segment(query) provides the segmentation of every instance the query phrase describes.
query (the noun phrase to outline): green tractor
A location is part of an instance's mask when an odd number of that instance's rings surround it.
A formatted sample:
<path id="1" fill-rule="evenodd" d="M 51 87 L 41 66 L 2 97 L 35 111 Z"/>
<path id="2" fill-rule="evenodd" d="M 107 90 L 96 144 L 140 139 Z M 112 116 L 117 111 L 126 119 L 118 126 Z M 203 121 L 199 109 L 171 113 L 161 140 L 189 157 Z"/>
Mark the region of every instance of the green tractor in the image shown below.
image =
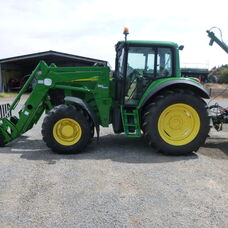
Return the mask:
<path id="1" fill-rule="evenodd" d="M 106 66 L 80 67 L 58 67 L 53 64 L 49 66 L 43 61 L 39 63 L 14 101 L 11 105 L 1 105 L 0 132 L 0 145 L 3 146 L 32 128 L 38 121 L 43 113 L 46 112 L 42 127 L 42 134 L 44 142 L 54 151 L 60 153 L 76 153 L 82 151 L 91 142 L 95 132 L 99 139 L 99 126 L 108 127 L 111 123 L 116 134 L 125 133 L 126 136 L 138 138 L 144 136 L 150 145 L 154 146 L 157 150 L 169 155 L 181 155 L 190 153 L 197 150 L 204 143 L 209 131 L 209 119 L 206 104 L 202 98 L 209 98 L 208 94 L 198 81 L 192 78 L 182 78 L 179 63 L 179 47 L 176 43 L 168 42 L 142 41 L 128 41 L 126 37 L 129 31 L 125 30 L 125 40 L 116 43 L 116 52 L 115 71 L 111 73 L 110 68 Z M 20 111 L 15 115 L 11 115 L 15 109 L 22 95 L 31 84 L 33 85 L 33 90 Z"/>

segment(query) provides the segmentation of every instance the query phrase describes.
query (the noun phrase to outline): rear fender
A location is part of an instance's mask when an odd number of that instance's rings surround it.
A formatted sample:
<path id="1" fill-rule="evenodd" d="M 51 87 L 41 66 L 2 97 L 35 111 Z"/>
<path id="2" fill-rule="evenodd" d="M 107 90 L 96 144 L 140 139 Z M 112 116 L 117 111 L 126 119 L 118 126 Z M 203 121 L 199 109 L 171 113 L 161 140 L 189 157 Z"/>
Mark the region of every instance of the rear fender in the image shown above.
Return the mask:
<path id="1" fill-rule="evenodd" d="M 97 138 L 99 139 L 99 132 L 100 130 L 97 118 L 95 113 L 89 104 L 82 100 L 82 99 L 75 97 L 66 96 L 64 99 L 66 102 L 71 102 L 78 105 L 87 112 L 90 117 L 92 120 L 95 126 L 97 134 Z"/>
<path id="2" fill-rule="evenodd" d="M 153 87 L 153 84 L 148 88 L 144 95 L 141 99 L 138 106 L 139 109 L 143 107 L 145 105 L 155 96 L 160 92 L 166 90 L 179 88 L 180 89 L 187 89 L 194 92 L 194 93 L 203 98 L 207 99 L 211 98 L 210 97 L 208 93 L 200 84 L 189 79 L 184 79 L 183 77 L 183 79 L 164 81 L 157 85 L 157 83 Z"/>

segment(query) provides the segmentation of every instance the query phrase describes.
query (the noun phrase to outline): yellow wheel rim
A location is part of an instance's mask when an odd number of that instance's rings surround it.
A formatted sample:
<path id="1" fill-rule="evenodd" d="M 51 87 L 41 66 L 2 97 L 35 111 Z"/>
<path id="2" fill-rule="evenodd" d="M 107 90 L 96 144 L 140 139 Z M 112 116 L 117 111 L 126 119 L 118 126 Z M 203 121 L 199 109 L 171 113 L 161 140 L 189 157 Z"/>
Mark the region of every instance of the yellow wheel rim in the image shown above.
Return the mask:
<path id="1" fill-rule="evenodd" d="M 169 106 L 165 109 L 161 114 L 159 118 L 158 125 L 158 130 L 160 135 L 165 142 L 172 145 L 177 146 L 185 145 L 189 143 L 193 140 L 194 140 L 198 133 L 200 128 L 200 119 L 198 114 L 195 109 L 188 105 L 180 103 Z"/>
<path id="2" fill-rule="evenodd" d="M 82 130 L 79 123 L 73 119 L 67 118 L 63 118 L 65 119 L 60 119 L 59 121 L 55 123 L 53 130 L 53 135 L 55 139 L 58 143 L 62 145 L 69 146 L 76 144 L 80 139 L 82 134 Z"/>

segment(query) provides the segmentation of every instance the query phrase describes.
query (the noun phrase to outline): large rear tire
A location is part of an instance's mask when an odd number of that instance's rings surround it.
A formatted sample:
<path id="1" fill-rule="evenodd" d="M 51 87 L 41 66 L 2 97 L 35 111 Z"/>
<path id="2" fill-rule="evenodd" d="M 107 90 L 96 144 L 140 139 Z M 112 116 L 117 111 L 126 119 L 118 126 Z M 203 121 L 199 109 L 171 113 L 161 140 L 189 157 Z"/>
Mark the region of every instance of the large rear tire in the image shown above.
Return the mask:
<path id="1" fill-rule="evenodd" d="M 206 103 L 199 97 L 190 91 L 176 90 L 172 91 L 170 90 L 156 97 L 145 109 L 143 117 L 143 131 L 150 145 L 154 146 L 161 152 L 168 155 L 185 155 L 198 150 L 200 146 L 204 143 L 209 131 L 209 118 L 206 107 Z"/>
<path id="2" fill-rule="evenodd" d="M 94 126 L 87 113 L 81 109 L 72 105 L 67 105 L 63 104 L 56 107 L 46 116 L 42 125 L 42 131 L 43 139 L 46 144 L 50 148 L 55 152 L 60 153 L 65 153 L 67 154 L 72 153 L 76 153 L 80 152 L 85 149 L 86 146 L 90 143 L 93 136 L 94 130 Z"/>

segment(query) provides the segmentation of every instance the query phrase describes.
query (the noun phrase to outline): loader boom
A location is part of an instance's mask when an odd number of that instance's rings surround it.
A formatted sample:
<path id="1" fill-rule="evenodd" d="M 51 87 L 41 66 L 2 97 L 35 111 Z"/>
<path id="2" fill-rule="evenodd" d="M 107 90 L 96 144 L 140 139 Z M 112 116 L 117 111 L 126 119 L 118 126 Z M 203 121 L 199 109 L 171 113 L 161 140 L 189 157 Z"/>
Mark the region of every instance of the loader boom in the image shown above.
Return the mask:
<path id="1" fill-rule="evenodd" d="M 209 45 L 212 46 L 215 41 L 228 55 L 228 46 L 221 40 L 212 32 L 208 30 L 207 31 L 208 35 L 211 39 Z"/>
<path id="2" fill-rule="evenodd" d="M 103 67 L 56 67 L 53 63 L 49 66 L 43 61 L 41 61 L 34 70 L 26 83 L 10 106 L 8 112 L 9 113 L 13 112 L 17 106 L 22 96 L 29 86 L 30 84 L 35 82 L 36 84 L 28 98 L 21 109 L 18 113 L 18 116 L 9 117 L 8 115 L 0 119 L 0 135 L 5 139 L 1 141 L 1 145 L 7 143 L 18 137 L 33 127 L 38 121 L 45 110 L 47 112 L 53 108 L 53 105 L 50 100 L 49 93 L 49 89 L 58 89 L 64 91 L 69 97 L 74 92 L 80 92 L 80 94 L 91 94 L 95 98 L 95 102 L 100 103 L 97 106 L 99 113 L 104 113 L 100 119 L 100 124 L 107 127 L 109 120 L 108 116 L 111 104 L 111 100 L 109 97 L 109 80 L 107 80 L 109 72 L 109 67 Z M 73 86 L 78 77 L 78 82 L 90 80 L 96 81 L 96 86 L 92 89 L 82 85 L 78 86 Z"/>

